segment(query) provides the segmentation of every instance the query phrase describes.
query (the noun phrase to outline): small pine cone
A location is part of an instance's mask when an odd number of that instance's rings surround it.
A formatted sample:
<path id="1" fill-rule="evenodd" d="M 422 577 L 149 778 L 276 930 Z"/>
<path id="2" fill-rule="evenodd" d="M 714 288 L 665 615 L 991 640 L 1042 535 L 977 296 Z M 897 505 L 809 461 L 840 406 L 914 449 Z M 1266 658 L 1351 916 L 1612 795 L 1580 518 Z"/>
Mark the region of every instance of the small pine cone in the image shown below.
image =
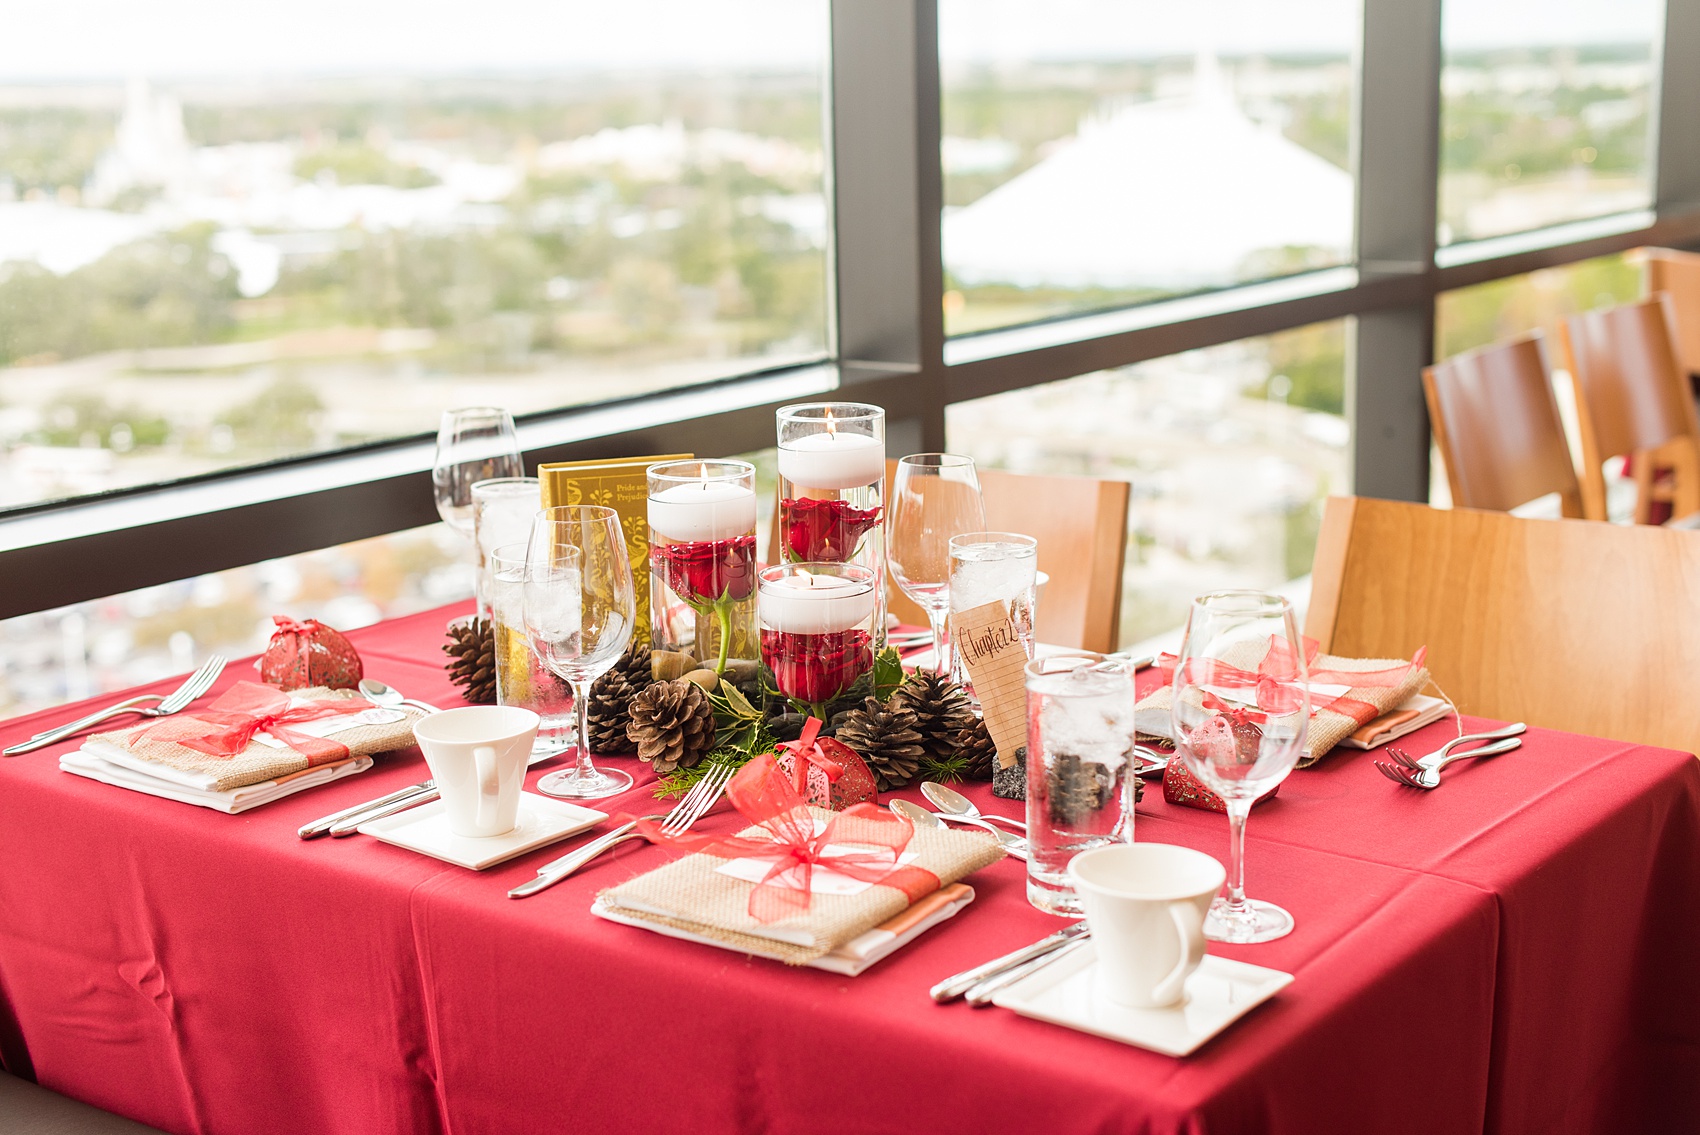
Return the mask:
<path id="1" fill-rule="evenodd" d="M 1113 771 L 1096 762 L 1083 760 L 1071 754 L 1064 753 L 1057 756 L 1049 765 L 1046 772 L 1046 792 L 1052 821 L 1060 825 L 1083 828 L 1089 822 L 1086 818 L 1106 805 L 1117 790 Z M 1143 780 L 1130 771 L 1135 803 L 1143 797 Z"/>
<path id="2" fill-rule="evenodd" d="M 916 728 L 916 713 L 894 697 L 884 704 L 874 697 L 866 698 L 861 707 L 847 712 L 836 732 L 836 739 L 847 745 L 861 756 L 875 776 L 880 792 L 904 786 L 913 779 L 926 751 L 921 734 Z"/>
<path id="3" fill-rule="evenodd" d="M 493 626 L 489 620 L 475 617 L 466 621 L 452 623 L 449 629 L 449 641 L 441 648 L 449 657 L 446 667 L 452 682 L 460 689 L 464 700 L 475 705 L 494 705 L 497 700 Z"/>
<path id="4" fill-rule="evenodd" d="M 967 695 L 961 687 L 947 678 L 928 671 L 916 671 L 908 676 L 892 695 L 891 700 L 915 713 L 916 727 L 929 757 L 941 761 L 949 758 L 955 748 L 957 735 L 975 720 Z"/>
<path id="5" fill-rule="evenodd" d="M 680 767 L 694 767 L 713 748 L 716 730 L 708 697 L 701 687 L 682 678 L 652 684 L 632 698 L 629 704 L 630 721 L 627 727 L 627 738 L 636 747 L 639 758 L 650 763 L 658 774 L 670 773 Z"/>
<path id="6" fill-rule="evenodd" d="M 595 680 L 591 686 L 587 712 L 591 748 L 594 753 L 624 753 L 632 751 L 627 733 L 632 699 L 652 683 L 650 676 L 649 647 L 633 642 L 613 667 Z"/>
<path id="7" fill-rule="evenodd" d="M 954 739 L 956 754 L 960 761 L 963 775 L 968 779 L 985 781 L 991 779 L 996 765 L 996 747 L 982 719 L 974 718 L 972 724 L 958 731 Z"/>

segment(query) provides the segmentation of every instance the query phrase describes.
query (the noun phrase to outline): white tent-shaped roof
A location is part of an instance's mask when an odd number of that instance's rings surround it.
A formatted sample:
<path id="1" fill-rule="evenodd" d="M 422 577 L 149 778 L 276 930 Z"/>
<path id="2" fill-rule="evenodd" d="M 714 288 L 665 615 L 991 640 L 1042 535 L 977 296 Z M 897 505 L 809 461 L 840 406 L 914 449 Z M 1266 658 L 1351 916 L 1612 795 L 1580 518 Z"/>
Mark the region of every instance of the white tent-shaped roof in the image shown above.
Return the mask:
<path id="1" fill-rule="evenodd" d="M 1135 104 L 1104 120 L 1086 122 L 1072 143 L 967 206 L 947 213 L 942 222 L 945 267 L 963 284 L 1140 287 L 1181 290 L 1224 285 L 1245 278 L 1249 256 L 1293 246 L 1325 250 L 1342 260 L 1350 246 L 1353 215 L 1351 175 L 1241 113 L 1225 94 L 1205 88 L 1205 96 Z"/>

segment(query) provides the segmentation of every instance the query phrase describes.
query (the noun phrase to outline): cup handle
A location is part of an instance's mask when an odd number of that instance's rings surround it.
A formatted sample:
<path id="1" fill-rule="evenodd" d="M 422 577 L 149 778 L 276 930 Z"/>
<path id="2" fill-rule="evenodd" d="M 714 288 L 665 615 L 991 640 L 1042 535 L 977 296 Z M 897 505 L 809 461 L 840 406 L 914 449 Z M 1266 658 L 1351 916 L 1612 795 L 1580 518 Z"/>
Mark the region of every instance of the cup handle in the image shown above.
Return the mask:
<path id="1" fill-rule="evenodd" d="M 1197 910 L 1191 901 L 1182 900 L 1169 903 L 1169 912 L 1181 939 L 1181 957 L 1176 966 L 1152 991 L 1152 1001 L 1158 1005 L 1172 1004 L 1180 999 L 1186 978 L 1200 965 L 1205 954 L 1205 940 L 1201 921 L 1197 916 Z"/>
<path id="2" fill-rule="evenodd" d="M 500 786 L 497 773 L 495 748 L 488 746 L 481 746 L 474 749 L 473 754 L 480 791 L 477 822 L 480 829 L 490 826 L 494 821 Z"/>

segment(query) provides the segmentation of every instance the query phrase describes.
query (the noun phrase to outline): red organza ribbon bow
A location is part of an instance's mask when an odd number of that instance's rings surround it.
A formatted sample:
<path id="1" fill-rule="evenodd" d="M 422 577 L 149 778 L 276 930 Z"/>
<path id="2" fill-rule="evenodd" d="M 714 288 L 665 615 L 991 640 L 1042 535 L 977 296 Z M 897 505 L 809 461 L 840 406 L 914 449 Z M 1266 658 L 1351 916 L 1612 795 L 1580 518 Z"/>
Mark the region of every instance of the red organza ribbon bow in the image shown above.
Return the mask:
<path id="1" fill-rule="evenodd" d="M 843 765 L 825 756 L 817 742 L 819 731 L 824 725 L 820 719 L 810 716 L 806 720 L 802 733 L 797 741 L 779 743 L 775 748 L 790 753 L 793 759 L 791 782 L 800 799 L 806 799 L 808 790 L 808 766 L 812 764 L 820 768 L 828 783 L 834 783 L 843 775 Z"/>
<path id="2" fill-rule="evenodd" d="M 1255 672 L 1241 669 L 1216 659 L 1190 658 L 1184 666 L 1184 680 L 1191 684 L 1228 689 L 1252 689 L 1257 712 L 1229 704 L 1207 690 L 1203 695 L 1203 706 L 1215 712 L 1228 712 L 1240 720 L 1262 722 L 1271 714 L 1291 714 L 1301 709 L 1307 692 L 1299 676 L 1299 667 L 1292 646 L 1284 639 L 1271 635 L 1270 646 Z M 1307 683 L 1344 685 L 1350 688 L 1390 688 L 1400 685 L 1426 659 L 1426 647 L 1420 648 L 1409 663 L 1373 671 L 1315 669 L 1313 663 L 1319 652 L 1319 643 L 1307 637 L 1302 639 Z M 1367 703 L 1341 695 L 1328 695 L 1310 691 L 1311 713 L 1324 709 L 1349 717 L 1361 725 L 1375 719 L 1382 711 Z M 1163 654 L 1156 667 L 1167 684 L 1172 684 L 1179 659 L 1172 654 Z"/>
<path id="3" fill-rule="evenodd" d="M 863 803 L 837 814 L 818 831 L 816 818 L 770 754 L 757 755 L 729 781 L 725 794 L 739 812 L 764 830 L 767 838 L 667 835 L 653 822 L 639 819 L 635 827 L 651 842 L 686 852 L 698 852 L 728 859 L 755 859 L 771 865 L 751 892 L 747 912 L 758 922 L 769 923 L 810 909 L 813 871 L 818 866 L 861 881 L 901 890 L 912 902 L 940 887 L 940 879 L 929 871 L 899 862 L 913 834 L 912 823 Z"/>
<path id="4" fill-rule="evenodd" d="M 341 760 L 350 754 L 345 745 L 290 728 L 294 724 L 373 709 L 373 703 L 360 698 L 333 698 L 293 705 L 290 695 L 269 686 L 251 682 L 238 682 L 206 708 L 163 720 L 133 736 L 131 744 L 144 739 L 173 742 L 213 756 L 231 757 L 244 751 L 257 733 L 265 732 L 307 758 L 309 767 Z"/>

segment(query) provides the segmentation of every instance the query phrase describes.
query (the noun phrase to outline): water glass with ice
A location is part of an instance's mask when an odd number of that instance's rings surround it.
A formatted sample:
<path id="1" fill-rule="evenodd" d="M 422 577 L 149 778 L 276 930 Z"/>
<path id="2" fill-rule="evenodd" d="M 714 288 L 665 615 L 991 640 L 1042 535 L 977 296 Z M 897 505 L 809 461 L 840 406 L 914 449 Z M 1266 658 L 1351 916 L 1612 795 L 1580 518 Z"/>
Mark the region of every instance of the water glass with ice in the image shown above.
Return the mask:
<path id="1" fill-rule="evenodd" d="M 1027 897 L 1040 910 L 1061 915 L 1078 915 L 1084 907 L 1068 876 L 1068 862 L 1080 852 L 1113 843 L 1132 843 L 1134 824 L 1134 675 L 1123 663 L 1086 651 L 1035 659 L 1026 666 L 1027 716 L 1027 822 L 1031 849 L 1028 867 Z"/>
<path id="2" fill-rule="evenodd" d="M 1005 532 L 967 532 L 952 537 L 949 543 L 949 601 L 953 619 L 970 610 L 991 603 L 1001 603 L 1012 621 L 1029 660 L 1034 654 L 1034 625 L 1036 610 L 1037 542 L 1032 536 Z"/>
<path id="3" fill-rule="evenodd" d="M 490 597 L 491 581 L 490 557 L 499 547 L 528 540 L 534 518 L 542 508 L 540 481 L 534 477 L 500 477 L 479 481 L 472 486 L 474 548 L 476 565 L 475 586 L 479 616 L 490 616 L 492 609 Z"/>
<path id="4" fill-rule="evenodd" d="M 560 753 L 570 746 L 573 702 L 570 685 L 550 671 L 531 647 L 524 622 L 524 586 L 527 578 L 526 541 L 495 548 L 488 558 L 490 616 L 492 621 L 498 704 L 528 709 L 539 715 L 540 723 L 533 748 L 534 755 Z"/>

